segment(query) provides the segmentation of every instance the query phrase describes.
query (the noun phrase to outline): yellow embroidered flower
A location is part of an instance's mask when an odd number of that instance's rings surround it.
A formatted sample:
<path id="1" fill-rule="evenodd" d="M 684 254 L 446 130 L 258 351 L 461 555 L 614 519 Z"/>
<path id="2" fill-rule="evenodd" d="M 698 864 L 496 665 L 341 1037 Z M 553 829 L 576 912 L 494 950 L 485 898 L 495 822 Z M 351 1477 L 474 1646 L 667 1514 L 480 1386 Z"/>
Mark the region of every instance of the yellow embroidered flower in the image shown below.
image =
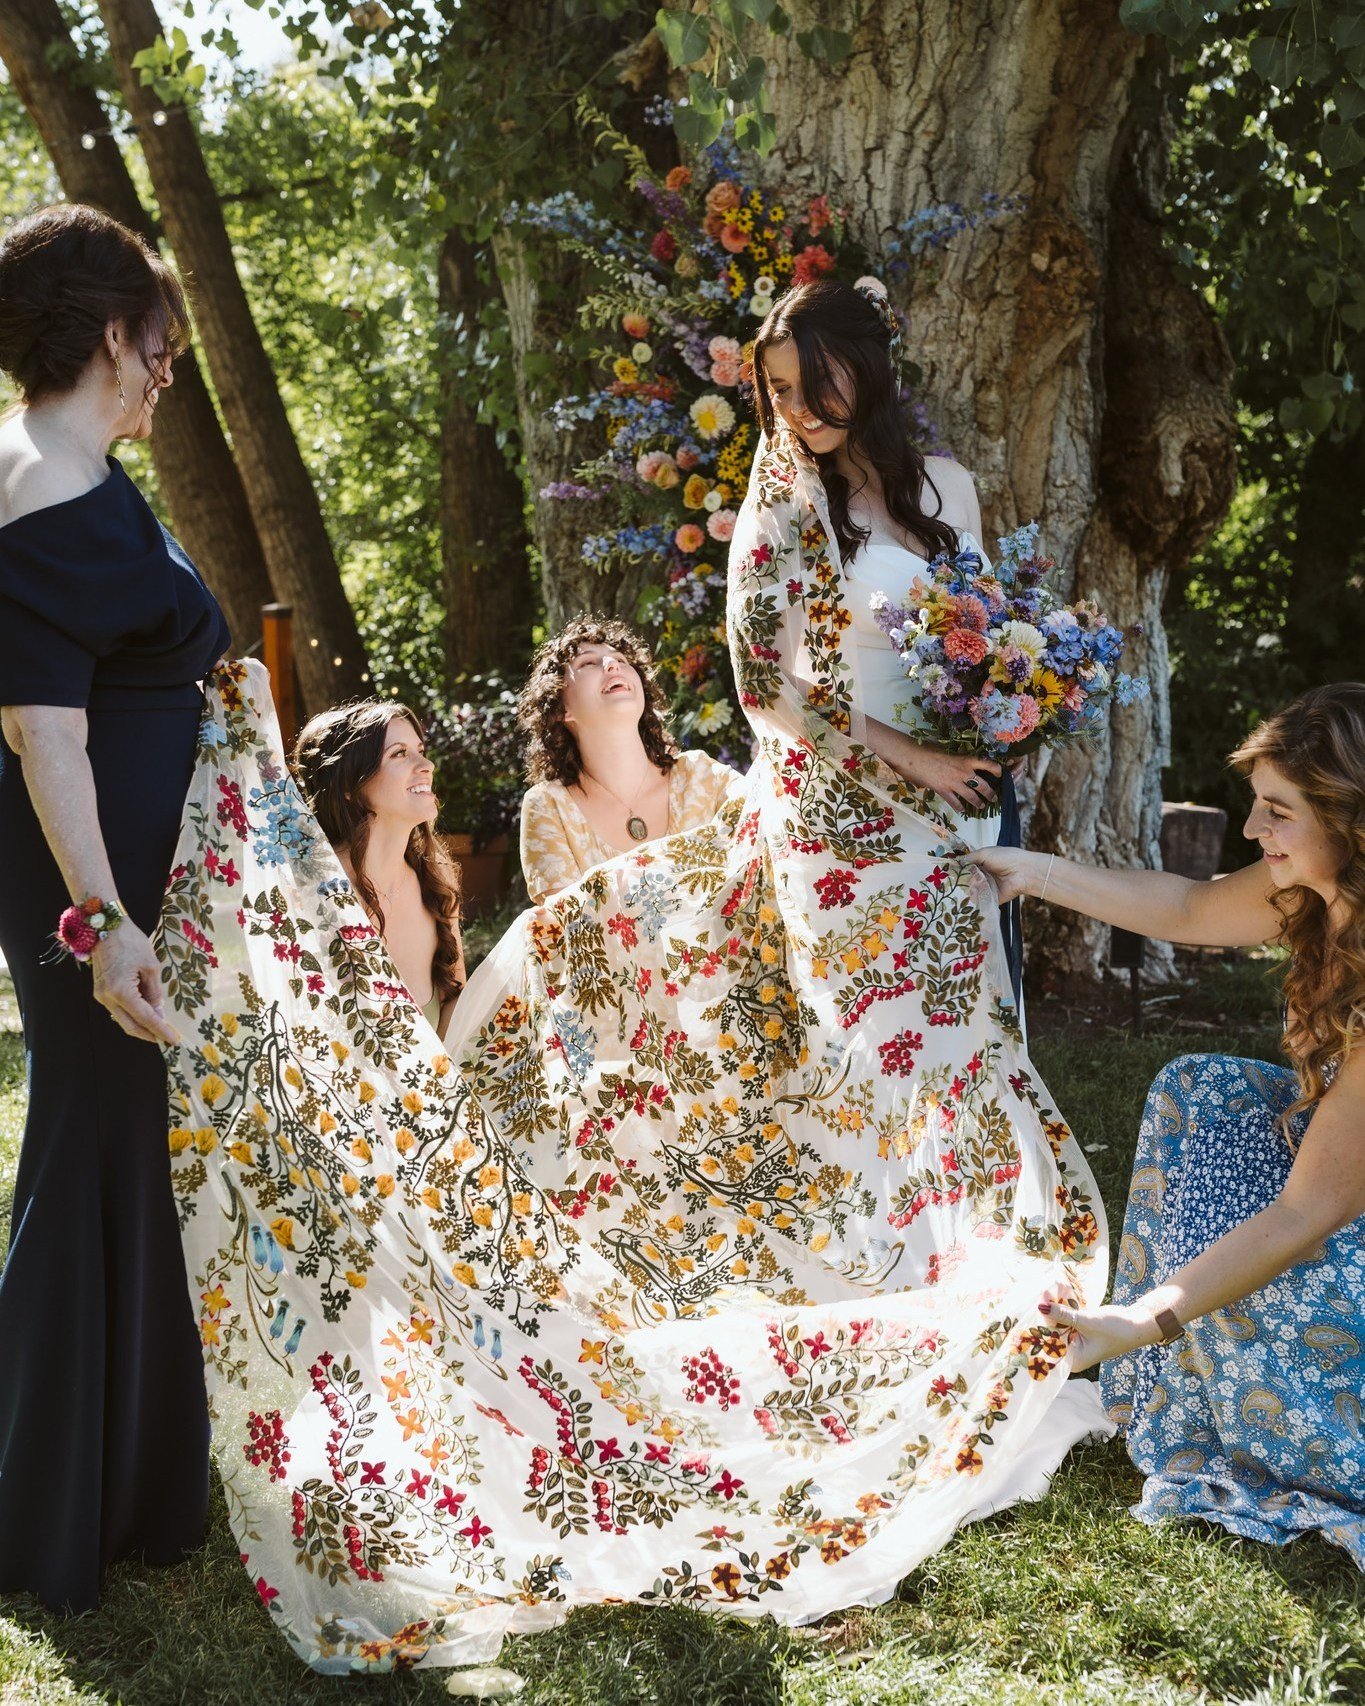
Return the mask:
<path id="1" fill-rule="evenodd" d="M 201 1097 L 211 1107 L 227 1094 L 227 1087 L 223 1080 L 215 1074 L 211 1073 L 202 1080 L 200 1088 Z"/>
<path id="2" fill-rule="evenodd" d="M 294 1250 L 294 1223 L 291 1217 L 282 1216 L 277 1218 L 270 1223 L 270 1231 L 282 1248 Z"/>

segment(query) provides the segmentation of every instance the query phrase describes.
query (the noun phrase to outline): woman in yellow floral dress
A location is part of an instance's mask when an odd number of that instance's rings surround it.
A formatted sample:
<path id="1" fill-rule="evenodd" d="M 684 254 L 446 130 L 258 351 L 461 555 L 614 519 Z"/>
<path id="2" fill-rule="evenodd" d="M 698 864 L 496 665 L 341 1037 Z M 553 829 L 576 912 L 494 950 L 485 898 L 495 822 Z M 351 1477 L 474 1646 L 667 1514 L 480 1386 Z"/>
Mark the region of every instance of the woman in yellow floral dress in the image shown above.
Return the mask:
<path id="1" fill-rule="evenodd" d="M 715 816 L 732 790 L 743 788 L 738 773 L 699 750 L 680 752 L 665 727 L 663 698 L 645 642 L 622 622 L 596 617 L 578 618 L 538 650 L 520 699 L 519 721 L 528 738 L 527 771 L 531 785 L 521 804 L 521 861 L 530 898 L 538 902 L 578 881 L 589 869 L 648 840 L 697 828 Z"/>

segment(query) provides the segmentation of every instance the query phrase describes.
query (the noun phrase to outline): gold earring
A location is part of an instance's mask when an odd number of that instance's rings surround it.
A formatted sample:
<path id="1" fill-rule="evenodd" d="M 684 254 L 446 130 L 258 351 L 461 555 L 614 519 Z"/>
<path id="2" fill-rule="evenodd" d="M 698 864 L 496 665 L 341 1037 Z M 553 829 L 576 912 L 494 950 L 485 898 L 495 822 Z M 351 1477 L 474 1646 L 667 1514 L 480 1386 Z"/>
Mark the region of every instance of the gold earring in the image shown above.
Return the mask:
<path id="1" fill-rule="evenodd" d="M 117 353 L 114 353 L 114 363 L 121 410 L 126 411 L 126 399 L 122 377 L 120 361 Z"/>

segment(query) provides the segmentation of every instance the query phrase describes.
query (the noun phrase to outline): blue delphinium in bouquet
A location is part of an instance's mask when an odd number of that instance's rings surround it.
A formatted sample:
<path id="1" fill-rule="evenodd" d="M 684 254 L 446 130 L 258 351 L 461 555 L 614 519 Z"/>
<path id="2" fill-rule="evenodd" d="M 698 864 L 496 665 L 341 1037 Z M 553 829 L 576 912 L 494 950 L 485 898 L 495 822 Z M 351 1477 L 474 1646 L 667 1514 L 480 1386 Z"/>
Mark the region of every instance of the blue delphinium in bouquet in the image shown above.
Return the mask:
<path id="1" fill-rule="evenodd" d="M 910 586 L 905 606 L 893 605 L 884 593 L 872 596 L 874 618 L 895 646 L 911 686 L 908 726 L 929 731 L 948 750 L 981 754 L 1002 761 L 1045 747 L 1072 743 L 1098 732 L 1109 703 L 1130 704 L 1149 693 L 1148 681 L 1118 670 L 1126 637 L 1092 601 L 1063 602 L 1045 582 L 1053 561 L 1037 553 L 1038 526 L 1032 523 L 999 540 L 999 559 L 994 571 L 970 548 L 937 556 Z"/>

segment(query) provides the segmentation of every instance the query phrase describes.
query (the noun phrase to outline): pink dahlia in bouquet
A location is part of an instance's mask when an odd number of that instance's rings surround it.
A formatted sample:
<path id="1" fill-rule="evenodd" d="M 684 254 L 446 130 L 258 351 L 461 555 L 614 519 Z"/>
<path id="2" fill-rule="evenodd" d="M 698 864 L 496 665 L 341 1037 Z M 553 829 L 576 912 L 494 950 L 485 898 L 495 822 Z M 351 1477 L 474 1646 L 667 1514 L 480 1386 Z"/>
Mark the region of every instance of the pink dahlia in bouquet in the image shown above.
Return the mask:
<path id="1" fill-rule="evenodd" d="M 874 617 L 895 647 L 909 682 L 911 715 L 902 720 L 917 731 L 927 728 L 947 749 L 1007 760 L 1045 746 L 1068 744 L 1098 732 L 1108 703 L 1129 704 L 1149 693 L 1148 681 L 1119 671 L 1126 636 L 1091 601 L 1063 602 L 1044 582 L 1053 562 L 1037 553 L 1037 524 L 1030 524 L 999 540 L 999 562 L 992 571 L 972 548 L 938 555 L 911 585 L 904 606 L 893 605 L 883 593 L 872 597 Z"/>

